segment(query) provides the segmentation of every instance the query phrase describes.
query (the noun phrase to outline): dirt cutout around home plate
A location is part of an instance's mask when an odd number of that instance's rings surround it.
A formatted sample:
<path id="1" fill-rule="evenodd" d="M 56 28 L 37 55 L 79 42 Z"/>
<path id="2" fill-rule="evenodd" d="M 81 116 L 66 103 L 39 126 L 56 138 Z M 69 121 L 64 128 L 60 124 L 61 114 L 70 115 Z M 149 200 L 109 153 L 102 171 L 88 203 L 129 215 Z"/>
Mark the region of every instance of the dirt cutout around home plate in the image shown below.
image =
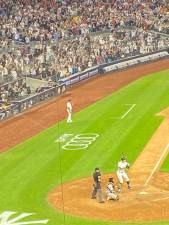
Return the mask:
<path id="1" fill-rule="evenodd" d="M 152 221 L 165 221 L 169 220 L 169 174 L 159 173 L 158 171 L 169 150 L 169 108 L 159 114 L 165 116 L 165 118 L 161 124 L 131 168 L 129 173 L 132 183 L 132 188 L 130 191 L 125 187 L 120 195 L 120 201 L 107 201 L 104 203 L 99 203 L 95 200 L 91 199 L 92 183 L 92 178 L 85 178 L 80 180 L 76 180 L 58 187 L 49 194 L 48 199 L 51 205 L 58 210 L 63 211 L 68 214 L 85 218 L 114 221 L 133 221 L 137 222 Z M 116 177 L 116 174 L 108 174 L 103 176 L 102 183 L 102 187 L 106 187 L 106 183 L 110 176 Z"/>

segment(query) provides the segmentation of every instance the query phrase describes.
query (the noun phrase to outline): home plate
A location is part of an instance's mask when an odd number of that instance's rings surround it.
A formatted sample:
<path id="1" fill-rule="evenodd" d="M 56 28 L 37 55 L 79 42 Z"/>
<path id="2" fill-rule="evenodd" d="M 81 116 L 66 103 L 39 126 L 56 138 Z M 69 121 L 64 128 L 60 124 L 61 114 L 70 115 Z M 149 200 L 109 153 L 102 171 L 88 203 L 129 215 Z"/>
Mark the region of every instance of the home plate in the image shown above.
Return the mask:
<path id="1" fill-rule="evenodd" d="M 148 192 L 143 191 L 138 194 L 144 195 L 148 194 Z"/>

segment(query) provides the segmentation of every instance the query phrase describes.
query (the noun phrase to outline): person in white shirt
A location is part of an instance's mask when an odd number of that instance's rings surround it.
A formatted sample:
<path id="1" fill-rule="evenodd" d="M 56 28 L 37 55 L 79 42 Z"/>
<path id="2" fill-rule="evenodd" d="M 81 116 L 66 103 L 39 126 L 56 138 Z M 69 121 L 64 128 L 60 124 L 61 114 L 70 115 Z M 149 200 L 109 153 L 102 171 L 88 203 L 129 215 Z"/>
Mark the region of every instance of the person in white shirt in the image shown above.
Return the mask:
<path id="1" fill-rule="evenodd" d="M 72 121 L 72 104 L 71 100 L 68 100 L 66 105 L 66 109 L 68 114 L 67 119 L 67 123 L 71 123 Z"/>
<path id="2" fill-rule="evenodd" d="M 130 168 L 130 164 L 127 161 L 125 157 L 122 157 L 120 162 L 118 162 L 118 164 L 117 177 L 119 182 L 118 191 L 121 192 L 123 183 L 123 180 L 125 180 L 127 184 L 128 189 L 131 189 L 130 181 L 128 176 L 126 172 L 127 171 L 125 170 Z"/>
<path id="3" fill-rule="evenodd" d="M 114 182 L 112 177 L 110 177 L 106 188 L 107 200 L 107 201 L 110 200 L 119 200 L 119 196 L 117 194 L 115 190 L 115 187 Z"/>

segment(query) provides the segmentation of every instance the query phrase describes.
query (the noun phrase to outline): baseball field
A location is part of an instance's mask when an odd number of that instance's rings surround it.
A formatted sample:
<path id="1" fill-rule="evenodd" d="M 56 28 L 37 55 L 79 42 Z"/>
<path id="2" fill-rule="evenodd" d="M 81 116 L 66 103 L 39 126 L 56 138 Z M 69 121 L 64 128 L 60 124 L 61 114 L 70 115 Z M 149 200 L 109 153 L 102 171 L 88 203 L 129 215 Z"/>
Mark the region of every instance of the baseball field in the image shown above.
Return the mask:
<path id="1" fill-rule="evenodd" d="M 45 110 L 41 106 L 37 115 L 27 120 L 26 133 L 30 130 L 32 124 L 32 134 L 12 148 L 1 146 L 5 151 L 0 156 L 0 224 L 5 225 L 11 224 L 15 225 L 24 224 L 75 225 L 107 225 L 138 224 L 169 224 L 169 158 L 168 154 L 169 144 L 169 70 L 165 69 L 159 72 L 151 73 L 125 85 L 112 92 L 110 83 L 109 93 L 104 96 L 98 94 L 94 102 L 84 103 L 83 97 L 74 101 L 70 91 L 62 97 L 60 101 L 64 102 L 71 97 L 74 105 L 73 123 L 67 125 L 65 107 L 58 101 L 54 102 L 55 107 L 51 112 L 45 111 L 45 120 L 39 123 L 38 119 Z M 95 167 L 100 167 L 102 174 L 102 187 L 104 191 L 109 176 L 115 176 L 117 164 L 122 155 L 126 156 L 131 165 L 129 174 L 133 188 L 129 191 L 125 187 L 121 194 L 119 202 L 108 202 L 101 204 L 94 200 L 90 199 L 92 188 L 92 174 Z M 21 120 L 16 124 L 17 129 L 13 132 L 5 131 L 5 135 L 9 135 L 9 139 L 14 140 L 14 132 L 22 134 Z M 50 113 L 61 118 L 59 122 L 47 123 Z M 29 112 L 20 116 L 22 121 L 30 116 Z M 85 105 L 79 111 L 76 107 L 78 102 Z M 97 93 L 103 93 L 104 86 L 99 91 L 96 86 Z M 81 95 L 88 88 L 84 85 Z M 34 127 L 39 128 L 33 134 Z M 9 120 L 8 124 L 15 123 Z M 5 123 L 0 128 L 7 126 Z"/>

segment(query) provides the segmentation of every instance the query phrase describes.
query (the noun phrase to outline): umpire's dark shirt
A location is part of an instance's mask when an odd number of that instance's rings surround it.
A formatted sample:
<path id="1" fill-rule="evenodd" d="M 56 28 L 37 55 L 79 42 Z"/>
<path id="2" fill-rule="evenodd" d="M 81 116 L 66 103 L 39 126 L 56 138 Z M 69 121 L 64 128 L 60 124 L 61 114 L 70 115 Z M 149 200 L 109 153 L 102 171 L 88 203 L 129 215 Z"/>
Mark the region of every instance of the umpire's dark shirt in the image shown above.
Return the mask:
<path id="1" fill-rule="evenodd" d="M 93 179 L 95 183 L 97 189 L 101 189 L 100 181 L 101 175 L 101 173 L 96 171 L 96 172 L 93 173 Z"/>

